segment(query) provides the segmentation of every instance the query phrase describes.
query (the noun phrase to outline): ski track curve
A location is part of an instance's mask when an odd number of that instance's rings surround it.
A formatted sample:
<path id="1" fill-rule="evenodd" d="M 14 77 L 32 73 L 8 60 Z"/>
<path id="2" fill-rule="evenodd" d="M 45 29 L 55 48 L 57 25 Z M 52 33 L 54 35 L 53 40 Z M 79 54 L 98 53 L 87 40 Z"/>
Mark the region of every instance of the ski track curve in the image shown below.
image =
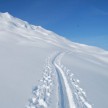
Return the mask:
<path id="1" fill-rule="evenodd" d="M 67 79 L 63 71 L 56 62 L 56 58 L 57 60 L 60 64 L 60 59 L 58 59 L 62 57 L 60 55 L 62 54 L 59 54 L 55 59 L 53 62 L 54 67 L 55 66 L 58 77 L 58 80 L 60 88 L 60 92 L 62 92 L 61 97 L 62 95 L 61 104 L 62 107 L 59 108 L 75 108 L 75 105 L 72 92 L 67 80 Z M 66 104 L 63 103 L 67 102 L 66 103 Z M 63 85 L 64 83 L 64 87 Z M 63 94 L 64 93 L 66 94 Z"/>
<path id="2" fill-rule="evenodd" d="M 92 107 L 88 102 L 86 98 L 86 95 L 82 88 L 80 88 L 79 84 L 79 80 L 76 79 L 72 76 L 74 76 L 72 72 L 64 66 L 61 64 L 61 60 L 65 53 L 67 52 L 56 52 L 50 55 L 47 59 L 46 65 L 43 73 L 43 77 L 40 81 L 40 85 L 34 87 L 32 91 L 32 95 L 30 99 L 29 98 L 28 106 L 27 104 L 25 108 L 51 108 L 50 103 L 51 95 L 54 85 L 54 79 L 57 80 L 58 86 L 58 90 L 54 92 L 58 92 L 57 100 L 56 100 L 58 104 L 57 108 L 92 108 Z M 57 78 L 54 78 L 55 77 Z"/>
<path id="3" fill-rule="evenodd" d="M 55 66 L 57 74 L 58 74 L 58 83 L 60 79 L 61 83 L 62 83 L 66 86 L 62 86 L 63 87 L 59 90 L 63 89 L 62 90 L 66 92 L 67 98 L 66 100 L 65 94 L 62 94 L 65 96 L 62 96 L 62 100 L 60 101 L 64 100 L 65 102 L 67 101 L 66 105 L 67 104 L 69 104 L 69 106 L 65 105 L 65 107 L 64 107 L 63 106 L 59 108 L 63 108 L 92 108 L 92 105 L 89 104 L 86 98 L 86 93 L 82 90 L 84 89 L 80 88 L 79 84 L 79 80 L 75 78 L 73 73 L 63 65 L 61 64 L 61 60 L 64 55 L 65 54 L 69 52 L 62 52 L 58 54 L 55 58 L 53 62 L 54 67 Z M 60 87 L 61 85 L 59 82 Z M 70 84 L 71 82 L 71 86 Z M 62 105 L 62 102 L 61 103 Z"/>

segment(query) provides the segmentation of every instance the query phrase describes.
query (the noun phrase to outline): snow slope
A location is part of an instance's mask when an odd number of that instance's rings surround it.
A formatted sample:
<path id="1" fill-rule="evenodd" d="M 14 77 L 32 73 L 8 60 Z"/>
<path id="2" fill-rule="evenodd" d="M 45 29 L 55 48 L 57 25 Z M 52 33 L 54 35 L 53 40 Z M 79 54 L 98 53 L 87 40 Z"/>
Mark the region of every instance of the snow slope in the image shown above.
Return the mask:
<path id="1" fill-rule="evenodd" d="M 60 108 L 107 108 L 108 104 L 107 99 L 108 83 L 107 85 L 108 79 L 108 52 L 102 49 L 85 45 L 72 42 L 62 37 L 51 31 L 49 31 L 39 26 L 35 26 L 28 23 L 12 16 L 7 12 L 5 13 L 0 13 L 0 104 L 1 108 Z"/>

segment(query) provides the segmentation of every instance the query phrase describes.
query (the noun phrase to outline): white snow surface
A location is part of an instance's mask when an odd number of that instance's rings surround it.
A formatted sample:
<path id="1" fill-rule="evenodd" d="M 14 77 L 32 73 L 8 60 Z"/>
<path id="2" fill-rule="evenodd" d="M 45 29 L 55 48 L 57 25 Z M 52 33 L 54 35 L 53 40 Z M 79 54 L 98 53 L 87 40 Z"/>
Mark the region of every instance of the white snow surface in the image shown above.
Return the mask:
<path id="1" fill-rule="evenodd" d="M 72 42 L 68 40 L 61 36 L 60 36 L 53 32 L 45 29 L 40 26 L 36 26 L 32 25 L 27 22 L 12 16 L 7 12 L 5 13 L 0 13 L 0 107 L 3 108 L 108 108 L 108 101 L 107 103 L 108 91 L 108 51 L 95 47 L 81 44 Z"/>

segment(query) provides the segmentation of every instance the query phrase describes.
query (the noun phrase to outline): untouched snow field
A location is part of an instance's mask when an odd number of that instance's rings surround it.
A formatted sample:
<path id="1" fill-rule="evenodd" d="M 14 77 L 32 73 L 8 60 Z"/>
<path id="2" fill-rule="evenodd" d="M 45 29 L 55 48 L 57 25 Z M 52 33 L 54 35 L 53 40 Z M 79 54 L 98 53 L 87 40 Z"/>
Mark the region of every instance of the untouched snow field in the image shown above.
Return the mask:
<path id="1" fill-rule="evenodd" d="M 102 49 L 72 42 L 58 35 L 39 26 L 30 25 L 30 24 L 26 22 L 12 16 L 8 13 L 0 13 L 0 107 L 3 108 L 108 108 L 108 101 L 107 103 L 108 91 L 108 52 Z"/>

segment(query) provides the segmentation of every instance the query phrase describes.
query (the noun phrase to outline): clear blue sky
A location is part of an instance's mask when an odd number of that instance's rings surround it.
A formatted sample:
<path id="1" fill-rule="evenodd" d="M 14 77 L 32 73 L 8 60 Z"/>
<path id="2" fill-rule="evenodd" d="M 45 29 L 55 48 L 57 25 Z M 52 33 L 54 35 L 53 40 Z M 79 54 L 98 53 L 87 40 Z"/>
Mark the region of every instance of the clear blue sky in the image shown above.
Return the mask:
<path id="1" fill-rule="evenodd" d="M 8 12 L 12 15 L 27 21 L 32 24 L 39 25 L 45 28 L 53 31 L 60 35 L 61 35 L 75 42 L 77 42 L 87 44 L 89 45 L 101 47 L 108 50 L 108 0 L 0 0 L 0 11 L 3 12 Z"/>

